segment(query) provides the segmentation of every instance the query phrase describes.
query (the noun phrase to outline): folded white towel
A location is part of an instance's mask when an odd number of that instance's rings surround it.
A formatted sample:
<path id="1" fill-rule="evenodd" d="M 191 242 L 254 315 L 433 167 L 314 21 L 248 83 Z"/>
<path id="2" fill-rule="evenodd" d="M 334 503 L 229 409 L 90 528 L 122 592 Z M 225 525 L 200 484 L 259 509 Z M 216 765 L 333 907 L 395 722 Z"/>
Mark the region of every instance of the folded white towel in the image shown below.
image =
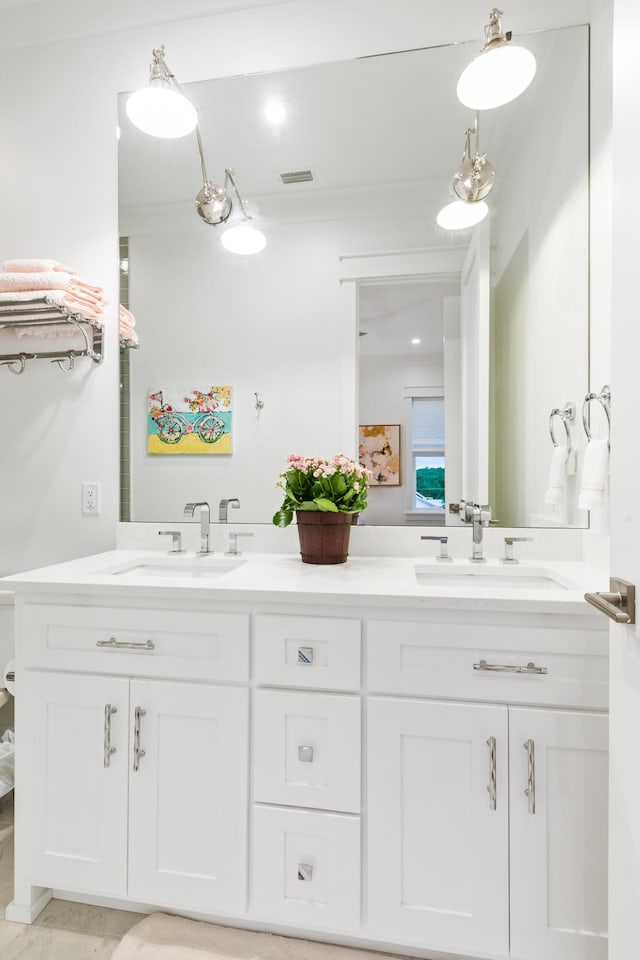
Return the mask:
<path id="1" fill-rule="evenodd" d="M 588 441 L 585 454 L 582 473 L 581 488 L 578 500 L 578 508 L 585 510 L 604 509 L 606 505 L 606 488 L 609 469 L 609 442 L 604 439 L 594 438 Z"/>
<path id="2" fill-rule="evenodd" d="M 566 445 L 554 446 L 551 458 L 550 465 L 547 489 L 544 498 L 544 503 L 554 505 L 558 505 L 564 502 L 566 498 L 566 486 L 567 464 L 569 452 Z"/>

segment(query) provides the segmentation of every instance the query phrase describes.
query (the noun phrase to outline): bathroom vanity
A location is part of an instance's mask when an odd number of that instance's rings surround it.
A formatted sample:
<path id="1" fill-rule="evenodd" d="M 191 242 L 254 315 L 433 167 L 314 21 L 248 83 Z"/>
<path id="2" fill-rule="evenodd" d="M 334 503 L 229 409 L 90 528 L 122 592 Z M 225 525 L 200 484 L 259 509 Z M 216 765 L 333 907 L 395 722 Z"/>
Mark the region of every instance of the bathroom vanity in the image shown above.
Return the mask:
<path id="1" fill-rule="evenodd" d="M 136 551 L 118 551 L 12 577 L 5 584 L 16 592 L 17 729 L 16 893 L 7 918 L 30 923 L 51 895 L 146 910 L 156 907 L 248 927 L 417 955 L 546 960 L 606 960 L 607 886 L 607 751 L 608 635 L 600 617 L 583 602 L 582 564 L 503 566 L 354 556 L 344 567 L 312 567 L 291 556 L 176 558 Z"/>

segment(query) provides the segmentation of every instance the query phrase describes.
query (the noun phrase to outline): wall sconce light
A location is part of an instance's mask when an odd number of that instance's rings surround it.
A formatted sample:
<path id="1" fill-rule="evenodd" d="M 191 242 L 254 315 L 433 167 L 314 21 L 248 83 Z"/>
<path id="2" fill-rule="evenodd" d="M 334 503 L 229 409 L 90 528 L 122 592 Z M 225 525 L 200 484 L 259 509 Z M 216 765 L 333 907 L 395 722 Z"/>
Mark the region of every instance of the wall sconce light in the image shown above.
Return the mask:
<path id="1" fill-rule="evenodd" d="M 536 59 L 532 52 L 525 48 L 511 43 L 512 32 L 503 33 L 501 22 L 502 12 L 494 7 L 490 12 L 490 22 L 485 27 L 485 43 L 480 53 L 465 69 L 458 80 L 457 91 L 458 99 L 466 106 L 475 110 L 491 109 L 507 103 L 519 96 L 530 84 L 536 72 Z"/>
<path id="2" fill-rule="evenodd" d="M 232 168 L 226 168 L 223 187 L 209 182 L 207 174 L 200 131 L 196 128 L 197 140 L 203 179 L 203 185 L 196 198 L 196 209 L 199 216 L 208 224 L 214 226 L 226 224 L 220 239 L 224 248 L 233 253 L 248 255 L 259 252 L 266 246 L 266 239 L 263 233 L 250 223 L 252 219 L 246 208 L 246 204 L 239 192 Z M 230 184 L 237 199 L 238 215 L 231 218 L 235 206 L 229 191 Z"/>
<path id="3" fill-rule="evenodd" d="M 153 61 L 150 67 L 150 78 L 147 86 L 133 93 L 126 102 L 126 112 L 132 123 L 143 132 L 156 137 L 171 139 L 183 137 L 192 132 L 197 126 L 197 113 L 193 105 L 181 91 L 175 77 L 169 68 L 164 58 L 164 46 L 153 50 Z"/>
<path id="4" fill-rule="evenodd" d="M 484 200 L 494 187 L 495 173 L 493 166 L 479 150 L 479 119 L 476 114 L 474 127 L 467 129 L 465 133 L 465 145 L 462 162 L 453 177 L 453 190 L 458 199 L 441 209 L 436 218 L 439 227 L 450 230 L 471 228 L 483 220 L 488 215 L 488 207 Z M 471 139 L 475 135 L 475 151 L 472 156 Z"/>

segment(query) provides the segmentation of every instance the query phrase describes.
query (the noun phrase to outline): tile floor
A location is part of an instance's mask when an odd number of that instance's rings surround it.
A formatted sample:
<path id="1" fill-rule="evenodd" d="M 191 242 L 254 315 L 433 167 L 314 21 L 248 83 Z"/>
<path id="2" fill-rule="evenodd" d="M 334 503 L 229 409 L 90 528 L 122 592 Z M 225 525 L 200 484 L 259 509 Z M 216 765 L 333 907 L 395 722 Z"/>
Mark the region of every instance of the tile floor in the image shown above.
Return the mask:
<path id="1" fill-rule="evenodd" d="M 3 919 L 6 906 L 13 897 L 13 793 L 0 799 L 0 957 L 4 960 L 104 960 L 110 958 L 121 937 L 141 918 L 139 914 L 54 900 L 49 903 L 32 925 L 17 924 Z"/>

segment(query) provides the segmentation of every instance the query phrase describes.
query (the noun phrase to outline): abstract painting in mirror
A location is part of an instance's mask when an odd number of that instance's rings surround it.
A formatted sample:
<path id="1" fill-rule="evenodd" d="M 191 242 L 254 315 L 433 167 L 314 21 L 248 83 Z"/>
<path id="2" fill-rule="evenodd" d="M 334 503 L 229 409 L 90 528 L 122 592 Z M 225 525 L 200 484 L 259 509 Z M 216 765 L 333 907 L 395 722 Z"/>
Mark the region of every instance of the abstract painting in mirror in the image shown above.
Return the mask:
<path id="1" fill-rule="evenodd" d="M 544 502 L 553 447 L 548 428 L 550 411 L 581 400 L 589 388 L 588 28 L 574 27 L 520 38 L 535 54 L 539 66 L 533 83 L 518 100 L 477 116 L 457 101 L 455 83 L 477 42 L 184 85 L 197 110 L 210 181 L 222 183 L 227 168 L 236 171 L 252 221 L 267 238 L 266 248 L 251 256 L 237 255 L 221 246 L 219 230 L 198 218 L 194 201 L 202 182 L 195 137 L 163 142 L 144 135 L 127 120 L 121 95 L 119 158 L 120 234 L 127 239 L 128 305 L 136 318 L 140 347 L 128 355 L 125 381 L 123 447 L 129 458 L 122 515 L 130 520 L 178 521 L 186 501 L 239 498 L 241 505 L 233 522 L 268 523 L 279 501 L 275 481 L 289 453 L 320 457 L 358 454 L 358 425 L 399 425 L 397 484 L 373 484 L 361 523 L 425 525 L 458 522 L 445 508 L 463 498 L 493 505 L 493 515 L 505 526 L 586 526 L 589 514 L 576 508 L 580 467 L 586 440 L 577 421 L 569 424 L 576 466 L 558 503 Z M 211 372 L 233 390 L 233 452 L 216 457 L 150 456 L 147 451 L 148 395 L 158 384 L 196 384 L 206 393 Z M 467 130 L 474 127 L 496 173 L 487 218 L 472 230 L 448 231 L 435 224 L 438 211 L 454 197 L 452 185 Z"/>

